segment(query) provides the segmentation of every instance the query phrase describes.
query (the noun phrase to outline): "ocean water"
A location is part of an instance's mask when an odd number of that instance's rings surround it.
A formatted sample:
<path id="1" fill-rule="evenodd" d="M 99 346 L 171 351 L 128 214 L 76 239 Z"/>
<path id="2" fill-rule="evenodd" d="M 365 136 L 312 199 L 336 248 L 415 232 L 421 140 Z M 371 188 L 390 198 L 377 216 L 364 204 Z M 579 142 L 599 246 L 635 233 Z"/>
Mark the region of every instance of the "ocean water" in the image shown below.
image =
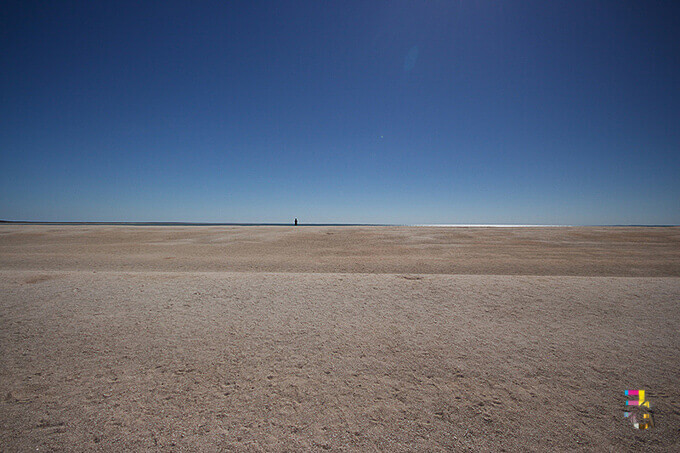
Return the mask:
<path id="1" fill-rule="evenodd" d="M 548 228 L 559 227 L 583 227 L 587 226 L 594 227 L 677 227 L 678 225 L 585 225 L 560 225 L 538 224 L 386 224 L 364 223 L 300 223 L 299 226 L 397 226 L 420 227 L 450 227 L 467 228 L 471 227 L 480 228 L 511 228 L 544 227 Z M 94 225 L 113 226 L 117 225 L 126 226 L 295 226 L 291 223 L 228 223 L 196 222 L 60 222 L 38 221 L 12 221 L 0 220 L 0 225 L 4 224 L 45 225 Z"/>

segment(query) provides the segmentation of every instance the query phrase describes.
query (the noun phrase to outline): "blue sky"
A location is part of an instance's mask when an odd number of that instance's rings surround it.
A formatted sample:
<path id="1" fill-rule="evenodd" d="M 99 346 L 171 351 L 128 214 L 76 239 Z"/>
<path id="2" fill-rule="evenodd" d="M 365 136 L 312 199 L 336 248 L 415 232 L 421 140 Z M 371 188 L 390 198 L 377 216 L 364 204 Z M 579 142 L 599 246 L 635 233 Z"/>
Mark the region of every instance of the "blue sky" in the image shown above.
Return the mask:
<path id="1" fill-rule="evenodd" d="M 109 221 L 288 222 L 397 223 L 680 224 L 680 9 L 677 2 L 584 1 L 462 1 L 90 2 L 3 2 L 0 72 L 0 218 L 8 220 Z"/>

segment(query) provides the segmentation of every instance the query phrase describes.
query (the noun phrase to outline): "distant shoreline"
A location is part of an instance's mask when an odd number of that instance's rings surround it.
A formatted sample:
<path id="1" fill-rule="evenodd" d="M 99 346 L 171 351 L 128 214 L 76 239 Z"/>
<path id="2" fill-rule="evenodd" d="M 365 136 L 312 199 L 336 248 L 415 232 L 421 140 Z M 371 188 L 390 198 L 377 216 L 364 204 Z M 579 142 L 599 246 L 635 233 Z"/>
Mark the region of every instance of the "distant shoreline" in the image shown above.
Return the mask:
<path id="1" fill-rule="evenodd" d="M 586 227 L 676 227 L 680 225 L 668 224 L 597 224 L 575 225 L 529 224 L 385 224 L 363 223 L 301 223 L 297 226 L 315 226 L 319 227 L 328 226 L 354 226 L 377 227 L 434 227 L 457 228 L 557 228 Z M 98 226 L 294 226 L 294 223 L 239 223 L 195 222 L 110 222 L 88 221 L 28 221 L 0 220 L 0 225 L 43 225 L 66 226 L 70 225 L 77 226 L 87 225 Z"/>

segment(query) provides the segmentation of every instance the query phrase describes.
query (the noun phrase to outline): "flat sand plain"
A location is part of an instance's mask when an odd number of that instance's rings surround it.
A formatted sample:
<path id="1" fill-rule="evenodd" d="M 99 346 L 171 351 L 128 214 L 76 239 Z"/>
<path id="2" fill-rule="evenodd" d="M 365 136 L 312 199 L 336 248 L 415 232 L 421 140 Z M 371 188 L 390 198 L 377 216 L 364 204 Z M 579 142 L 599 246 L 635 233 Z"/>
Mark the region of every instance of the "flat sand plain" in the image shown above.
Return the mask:
<path id="1" fill-rule="evenodd" d="M 9 451 L 220 451 L 448 451 L 679 451 L 680 439 L 680 228 L 220 227 L 180 227 L 0 225 L 0 450 Z M 654 411 L 655 428 L 638 432 L 623 419 L 624 389 L 646 389 Z"/>

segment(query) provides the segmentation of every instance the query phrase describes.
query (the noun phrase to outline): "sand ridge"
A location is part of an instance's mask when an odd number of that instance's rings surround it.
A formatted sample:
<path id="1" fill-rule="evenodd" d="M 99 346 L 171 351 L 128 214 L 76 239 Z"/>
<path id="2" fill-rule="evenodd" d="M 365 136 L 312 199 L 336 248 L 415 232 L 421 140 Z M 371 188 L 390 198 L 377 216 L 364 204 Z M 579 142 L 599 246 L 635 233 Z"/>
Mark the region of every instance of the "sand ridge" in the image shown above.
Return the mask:
<path id="1" fill-rule="evenodd" d="M 530 228 L 368 227 L 202 226 L 198 227 L 0 225 L 0 269 L 170 271 L 325 272 L 451 274 L 509 275 L 647 276 L 680 276 L 680 227 L 582 227 Z"/>

